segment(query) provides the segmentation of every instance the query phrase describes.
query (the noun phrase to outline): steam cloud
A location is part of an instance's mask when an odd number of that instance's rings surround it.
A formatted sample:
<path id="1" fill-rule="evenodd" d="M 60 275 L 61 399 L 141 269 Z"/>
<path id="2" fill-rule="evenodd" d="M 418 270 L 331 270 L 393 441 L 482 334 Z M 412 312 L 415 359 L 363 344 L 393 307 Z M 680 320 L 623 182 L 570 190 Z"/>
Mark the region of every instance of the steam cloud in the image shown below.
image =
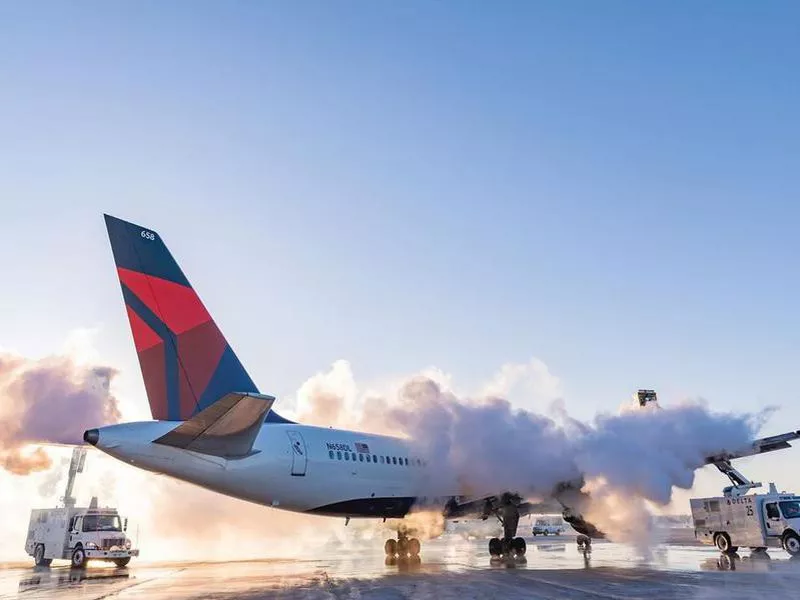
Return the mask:
<path id="1" fill-rule="evenodd" d="M 666 408 L 651 405 L 622 410 L 617 414 L 598 414 L 590 423 L 570 418 L 562 401 L 551 399 L 548 414 L 516 409 L 509 401 L 496 395 L 472 399 L 461 397 L 430 377 L 416 375 L 403 383 L 393 397 L 367 396 L 359 403 L 348 380 L 349 365 L 339 362 L 329 372 L 315 376 L 300 391 L 300 417 L 324 425 L 345 426 L 407 437 L 430 462 L 431 481 L 440 486 L 438 491 L 456 490 L 465 495 L 495 494 L 504 490 L 515 491 L 529 498 L 548 498 L 559 483 L 574 482 L 592 497 L 575 508 L 616 541 L 640 543 L 651 527 L 647 503 L 664 506 L 671 501 L 673 487 L 689 489 L 694 485 L 695 472 L 711 454 L 742 449 L 754 439 L 768 412 L 741 415 L 713 412 L 701 401 L 688 401 Z M 538 374 L 554 390 L 550 373 Z M 541 363 L 534 362 L 534 371 L 541 370 Z M 492 392 L 503 392 L 495 386 Z"/>
<path id="2" fill-rule="evenodd" d="M 42 448 L 27 453 L 26 446 L 33 443 L 44 442 L 67 444 L 81 444 L 84 430 L 95 426 L 115 423 L 121 420 L 116 398 L 110 393 L 110 384 L 117 371 L 109 367 L 79 365 L 70 356 L 56 356 L 35 360 L 0 352 L 0 467 L 13 474 L 24 475 L 49 468 L 52 460 Z"/>
<path id="3" fill-rule="evenodd" d="M 617 541 L 640 542 L 649 530 L 648 502 L 663 506 L 670 501 L 673 487 L 691 488 L 695 471 L 709 454 L 748 445 L 759 429 L 765 415 L 716 414 L 699 402 L 685 402 L 673 407 L 623 410 L 618 414 L 598 414 L 590 423 L 571 418 L 562 400 L 560 383 L 539 360 L 528 364 L 505 366 L 479 397 L 472 398 L 453 392 L 449 376 L 434 370 L 396 382 L 379 391 L 361 391 L 346 361 L 337 361 L 329 371 L 312 376 L 298 391 L 295 415 L 301 422 L 408 437 L 429 460 L 428 472 L 444 493 L 456 489 L 465 495 L 514 490 L 532 499 L 548 497 L 557 483 L 576 480 L 592 496 L 588 504 L 578 507 L 585 517 Z M 159 548 L 168 548 L 170 556 L 186 558 L 249 557 L 267 554 L 284 556 L 303 551 L 327 541 L 346 542 L 354 533 L 362 537 L 392 537 L 381 529 L 411 528 L 419 538 L 436 537 L 445 528 L 440 514 L 417 513 L 401 522 L 381 524 L 354 522 L 345 530 L 341 521 L 271 510 L 132 469 L 102 455 L 92 456 L 92 464 L 102 462 L 115 484 L 101 483 L 94 465 L 83 477 L 107 501 L 114 488 L 122 501 L 136 496 L 135 506 L 126 508 L 135 521 L 143 520 L 142 540 L 148 557 L 157 558 Z M 0 467 L 18 475 L 48 468 L 51 460 L 42 449 L 25 454 L 25 445 L 39 441 L 78 442 L 87 427 L 120 421 L 117 400 L 108 390 L 116 371 L 106 367 L 83 367 L 67 356 L 33 360 L 0 353 Z M 41 484 L 51 492 L 59 478 L 54 474 Z"/>

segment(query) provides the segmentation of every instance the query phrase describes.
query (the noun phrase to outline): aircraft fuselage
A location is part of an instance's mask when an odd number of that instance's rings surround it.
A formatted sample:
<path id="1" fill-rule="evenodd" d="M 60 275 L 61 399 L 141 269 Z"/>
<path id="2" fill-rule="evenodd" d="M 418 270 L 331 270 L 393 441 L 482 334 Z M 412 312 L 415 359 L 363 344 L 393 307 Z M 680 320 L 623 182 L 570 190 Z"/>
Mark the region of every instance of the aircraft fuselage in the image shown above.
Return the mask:
<path id="1" fill-rule="evenodd" d="M 408 442 L 399 438 L 305 425 L 272 423 L 261 428 L 250 455 L 243 458 L 227 459 L 159 444 L 151 442 L 177 427 L 181 422 L 152 421 L 128 423 L 100 428 L 94 444 L 98 449 L 133 466 L 173 477 L 226 495 L 285 510 L 343 517 L 376 517 L 399 518 L 407 513 L 417 498 L 437 496 L 427 461 L 415 453 Z"/>

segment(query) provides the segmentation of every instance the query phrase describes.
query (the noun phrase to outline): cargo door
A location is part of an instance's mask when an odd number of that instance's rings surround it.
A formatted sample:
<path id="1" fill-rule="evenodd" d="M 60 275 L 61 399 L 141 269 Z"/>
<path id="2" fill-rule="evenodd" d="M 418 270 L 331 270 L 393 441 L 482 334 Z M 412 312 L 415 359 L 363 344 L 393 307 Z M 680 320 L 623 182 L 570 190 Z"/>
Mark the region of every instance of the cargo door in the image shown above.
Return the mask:
<path id="1" fill-rule="evenodd" d="M 305 476 L 307 465 L 307 449 L 302 435 L 297 431 L 286 431 L 290 441 L 292 456 L 292 467 L 291 474 L 294 476 Z"/>

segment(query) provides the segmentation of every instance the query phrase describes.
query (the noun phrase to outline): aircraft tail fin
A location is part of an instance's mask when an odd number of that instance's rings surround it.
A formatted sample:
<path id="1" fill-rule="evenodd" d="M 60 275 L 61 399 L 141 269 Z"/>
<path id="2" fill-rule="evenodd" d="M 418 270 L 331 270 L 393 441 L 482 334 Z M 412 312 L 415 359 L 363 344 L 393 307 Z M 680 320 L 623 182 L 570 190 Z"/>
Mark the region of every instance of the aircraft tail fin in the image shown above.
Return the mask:
<path id="1" fill-rule="evenodd" d="M 105 220 L 153 419 L 179 421 L 186 420 L 205 409 L 230 392 L 258 393 L 258 389 L 208 312 L 158 233 L 150 229 L 105 214 Z M 286 421 L 270 412 L 266 420 Z"/>

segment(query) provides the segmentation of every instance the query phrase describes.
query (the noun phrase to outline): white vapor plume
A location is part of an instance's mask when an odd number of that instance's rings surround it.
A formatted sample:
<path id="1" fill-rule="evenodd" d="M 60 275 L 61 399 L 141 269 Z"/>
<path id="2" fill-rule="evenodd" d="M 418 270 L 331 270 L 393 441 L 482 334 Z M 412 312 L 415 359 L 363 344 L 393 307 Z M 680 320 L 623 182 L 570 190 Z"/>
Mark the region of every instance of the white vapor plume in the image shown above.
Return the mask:
<path id="1" fill-rule="evenodd" d="M 635 410 L 625 409 L 616 414 L 600 413 L 588 423 L 570 417 L 563 401 L 554 395 L 560 393 L 560 384 L 541 361 L 534 360 L 527 366 L 505 366 L 484 391 L 491 393 L 476 398 L 462 397 L 427 376 L 411 376 L 391 395 L 360 400 L 348 364 L 339 360 L 331 371 L 314 376 L 301 390 L 298 414 L 319 424 L 393 433 L 410 439 L 420 453 L 428 457 L 436 489 L 427 489 L 428 496 L 446 492 L 467 495 L 494 494 L 510 490 L 530 498 L 546 498 L 562 482 L 575 482 L 592 495 L 589 504 L 576 507 L 613 540 L 638 543 L 650 528 L 648 504 L 664 506 L 671 501 L 673 488 L 689 489 L 694 485 L 695 472 L 711 454 L 742 449 L 753 440 L 770 411 L 753 414 L 714 413 L 704 402 L 688 400 L 665 409 L 653 404 Z M 535 397 L 536 403 L 522 402 L 526 407 L 546 402 L 549 414 L 519 409 L 497 394 L 519 386 Z M 527 376 L 538 385 L 525 386 Z"/>
<path id="2" fill-rule="evenodd" d="M 648 532 L 649 506 L 669 503 L 673 487 L 689 488 L 706 455 L 747 445 L 759 428 L 764 415 L 718 414 L 700 402 L 687 402 L 661 409 L 654 407 L 598 415 L 591 421 L 576 420 L 567 411 L 560 381 L 541 360 L 506 366 L 474 397 L 454 389 L 452 376 L 434 368 L 368 388 L 358 385 L 348 362 L 343 360 L 306 381 L 298 390 L 294 415 L 300 422 L 394 435 L 410 439 L 429 460 L 429 472 L 439 491 L 489 495 L 510 489 L 531 498 L 547 496 L 562 481 L 582 481 L 592 500 L 580 507 L 585 517 L 615 540 L 637 542 L 636 533 Z M 288 513 L 237 500 L 129 467 L 93 451 L 78 482 L 79 503 L 93 494 L 117 506 L 132 521 L 146 559 L 244 558 L 295 555 L 326 543 L 341 543 L 356 536 L 372 535 L 376 545 L 385 537 L 377 529 L 410 529 L 418 538 L 436 537 L 445 529 L 441 514 L 417 512 L 400 522 L 354 522 L 346 529 L 342 520 Z M 26 453 L 27 445 L 41 440 L 64 441 L 79 439 L 85 427 L 119 421 L 118 401 L 108 388 L 116 376 L 113 369 L 82 364 L 71 355 L 34 360 L 0 352 L 0 466 L 21 474 L 49 466 L 49 456 Z M 18 512 L 1 525 L 22 535 L 32 499 L 20 502 L 38 489 L 41 497 L 60 492 L 67 449 L 53 453 L 63 458 L 57 469 L 18 481 L 29 493 L 12 500 L 5 509 Z M 284 415 L 292 403 L 281 398 L 278 405 Z M 0 553 L 20 552 L 17 543 L 6 551 L 0 543 Z M 41 505 L 54 505 L 52 496 Z M 0 472 L 11 483 L 13 476 Z"/>
<path id="3" fill-rule="evenodd" d="M 16 475 L 24 475 L 49 468 L 51 460 L 42 447 L 28 453 L 26 446 L 38 442 L 69 444 L 81 444 L 84 430 L 98 425 L 118 422 L 120 417 L 116 399 L 109 389 L 116 372 L 112 367 L 79 364 L 69 356 L 53 356 L 40 359 L 30 359 L 8 353 L 0 353 L 0 467 Z"/>

